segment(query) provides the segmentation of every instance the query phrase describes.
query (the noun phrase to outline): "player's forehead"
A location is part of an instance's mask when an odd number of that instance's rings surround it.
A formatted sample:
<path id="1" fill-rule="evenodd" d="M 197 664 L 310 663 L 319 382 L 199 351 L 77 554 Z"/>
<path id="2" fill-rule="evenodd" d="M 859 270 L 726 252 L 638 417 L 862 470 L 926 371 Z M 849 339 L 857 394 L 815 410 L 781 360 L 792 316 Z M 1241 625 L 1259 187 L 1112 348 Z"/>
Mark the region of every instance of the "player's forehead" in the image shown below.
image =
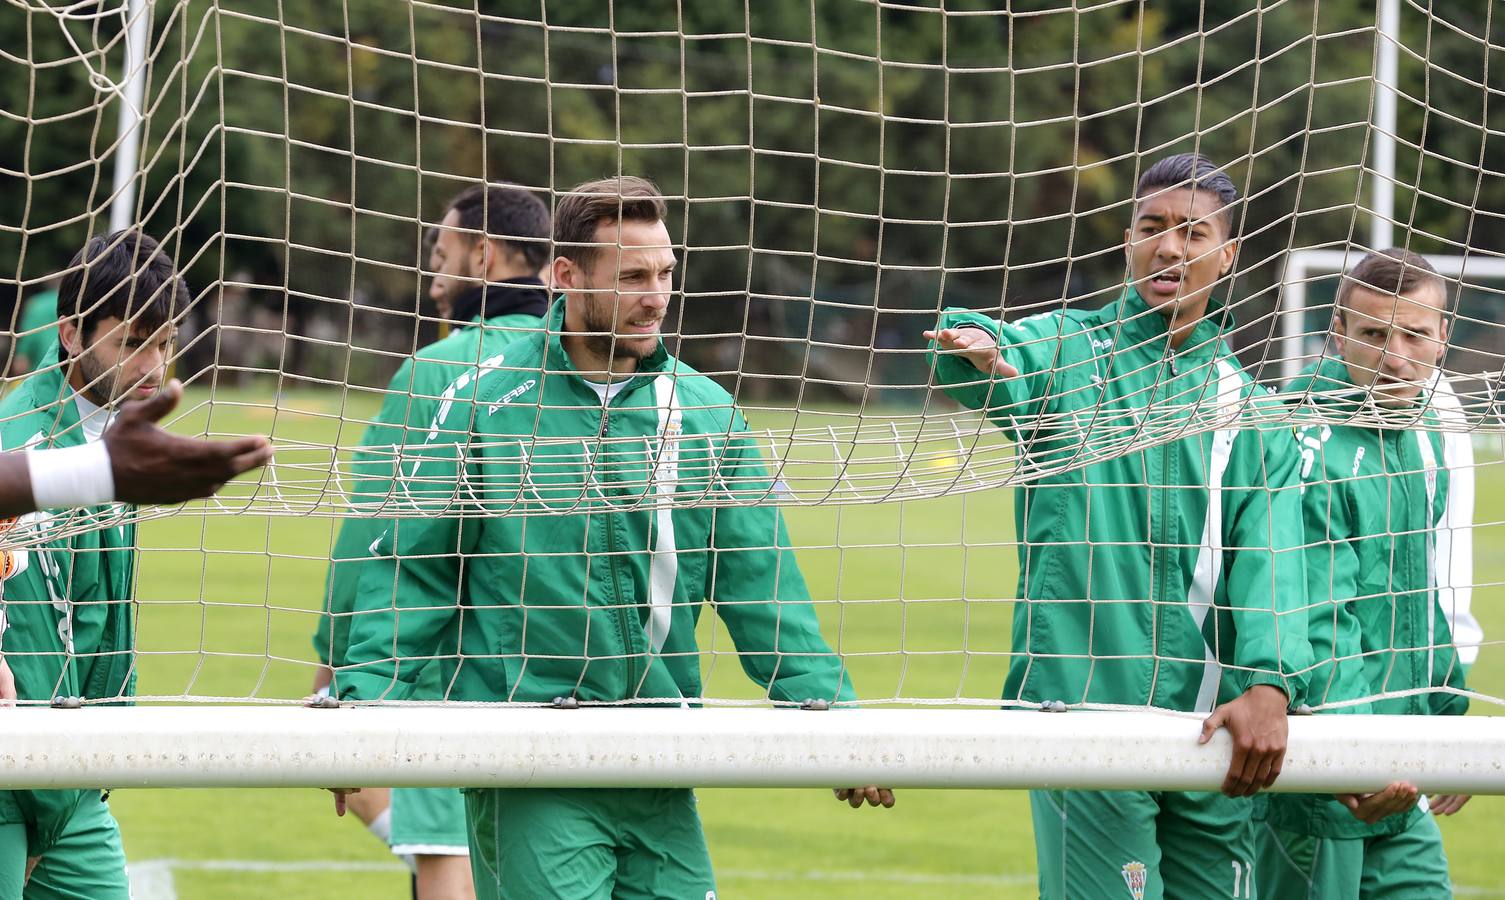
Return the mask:
<path id="1" fill-rule="evenodd" d="M 1151 191 L 1136 200 L 1134 215 L 1136 221 L 1144 220 L 1157 222 L 1164 225 L 1175 226 L 1191 222 L 1211 220 L 1221 221 L 1222 201 L 1215 192 L 1187 187 L 1171 187 Z"/>
<path id="2" fill-rule="evenodd" d="M 646 268 L 656 269 L 673 266 L 676 260 L 672 239 L 664 223 L 636 221 L 612 222 L 602 221 L 597 227 L 592 242 L 596 244 L 597 262 L 619 270 Z"/>
<path id="3" fill-rule="evenodd" d="M 1351 286 L 1344 305 L 1363 321 L 1382 324 L 1392 322 L 1407 328 L 1438 324 L 1445 314 L 1446 296 L 1441 286 L 1432 282 L 1420 285 L 1402 294 L 1387 293 L 1356 285 Z"/>
<path id="4" fill-rule="evenodd" d="M 175 323 L 168 321 L 154 327 L 138 320 L 127 321 L 115 316 L 110 316 L 95 321 L 93 325 L 93 344 L 108 341 L 115 342 L 145 344 L 169 339 L 175 334 Z"/>
<path id="5" fill-rule="evenodd" d="M 434 248 L 437 250 L 446 245 L 452 246 L 457 242 L 472 236 L 462 227 L 460 211 L 452 208 L 444 216 L 435 230 Z"/>

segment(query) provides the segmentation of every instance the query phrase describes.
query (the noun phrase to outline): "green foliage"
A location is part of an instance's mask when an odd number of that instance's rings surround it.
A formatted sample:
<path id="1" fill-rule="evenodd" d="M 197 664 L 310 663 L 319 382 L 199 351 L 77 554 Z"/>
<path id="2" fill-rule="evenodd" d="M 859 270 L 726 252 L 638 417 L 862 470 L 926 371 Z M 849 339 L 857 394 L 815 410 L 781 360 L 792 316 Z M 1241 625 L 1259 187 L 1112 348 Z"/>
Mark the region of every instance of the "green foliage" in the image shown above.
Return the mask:
<path id="1" fill-rule="evenodd" d="M 542 6 L 534 0 L 410 4 L 397 0 L 291 4 L 270 0 L 181 0 L 157 3 L 142 216 L 152 230 L 172 236 L 199 287 L 243 270 L 271 289 L 259 301 L 282 308 L 293 336 L 286 373 L 379 380 L 395 362 L 350 359 L 364 350 L 412 347 L 422 300 L 420 219 L 431 223 L 461 184 L 485 176 L 554 191 L 615 171 L 646 172 L 677 197 L 674 232 L 691 249 L 684 274 L 686 357 L 700 363 L 716 357 L 715 335 L 742 328 L 803 337 L 832 311 L 810 312 L 809 302 L 837 297 L 859 347 L 885 331 L 889 346 L 918 347 L 921 312 L 948 303 L 1019 310 L 1112 289 L 1122 277 L 1121 238 L 1135 176 L 1153 157 L 1194 148 L 1228 164 L 1249 198 L 1239 280 L 1245 345 L 1265 340 L 1283 250 L 1362 238 L 1373 71 L 1373 4 L 1344 0 L 1222 5 L 1196 2 L 1102 5 L 1076 12 L 1053 2 L 1014 3 L 1008 16 L 984 1 L 892 8 L 851 0 L 814 4 L 588 3 Z M 93 88 L 56 19 L 32 6 L 0 8 L 6 56 L 0 59 L 0 161 L 13 187 L 0 193 L 0 264 L 12 287 L 60 268 L 107 209 L 117 102 Z M 1482 0 L 1404 12 L 1397 216 L 1419 250 L 1505 249 L 1494 211 L 1505 207 L 1505 149 L 1483 140 L 1488 88 L 1500 90 L 1500 60 L 1486 60 L 1482 38 L 1502 39 Z M 68 26 L 92 66 L 118 79 L 123 47 L 118 16 Z M 752 363 L 780 369 L 794 361 L 770 356 Z M 768 343 L 748 348 L 753 356 L 780 352 Z"/>

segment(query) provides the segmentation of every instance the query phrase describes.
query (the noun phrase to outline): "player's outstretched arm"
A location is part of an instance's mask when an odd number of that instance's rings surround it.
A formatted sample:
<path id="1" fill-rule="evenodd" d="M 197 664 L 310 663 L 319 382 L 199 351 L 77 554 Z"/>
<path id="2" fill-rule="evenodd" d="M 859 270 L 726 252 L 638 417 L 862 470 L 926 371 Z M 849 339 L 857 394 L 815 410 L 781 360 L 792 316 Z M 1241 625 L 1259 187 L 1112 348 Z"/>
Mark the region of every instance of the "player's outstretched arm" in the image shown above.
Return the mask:
<path id="1" fill-rule="evenodd" d="M 938 352 L 956 355 L 966 360 L 982 373 L 1008 378 L 1016 377 L 1020 374 L 1019 370 L 1005 360 L 993 335 L 984 329 L 976 327 L 958 327 L 924 331 L 923 336 L 934 343 Z"/>
<path id="2" fill-rule="evenodd" d="M 25 452 L 18 451 L 0 454 L 0 516 L 16 516 L 35 511 L 37 507 L 33 498 L 28 460 Z"/>
<path id="3" fill-rule="evenodd" d="M 99 443 L 61 449 L 41 449 L 0 454 L 0 516 L 17 516 L 43 508 L 87 506 L 116 500 L 133 503 L 173 503 L 210 496 L 233 477 L 265 464 L 273 457 L 271 444 L 265 437 L 251 436 L 219 442 L 171 435 L 154 424 L 174 408 L 182 393 L 182 384 L 175 379 L 153 398 L 125 403 Z"/>
<path id="4" fill-rule="evenodd" d="M 102 438 L 109 451 L 117 500 L 133 503 L 173 503 L 210 496 L 235 476 L 268 463 L 274 453 L 267 437 L 253 436 L 221 441 L 190 439 L 170 434 L 155 425 L 175 407 L 182 394 L 182 384 L 174 379 L 152 398 L 124 404 Z"/>
<path id="5" fill-rule="evenodd" d="M 996 318 L 971 310 L 945 309 L 934 327 L 923 332 L 928 342 L 927 358 L 935 385 L 961 405 L 987 413 L 997 426 L 1023 440 L 1019 427 L 1032 434 L 1035 427 L 1027 425 L 1048 409 L 1052 373 L 1062 366 L 1092 364 L 1098 351 L 1089 340 L 1067 339 L 1078 333 L 1073 325 L 1056 316 L 1032 317 L 1002 326 Z"/>

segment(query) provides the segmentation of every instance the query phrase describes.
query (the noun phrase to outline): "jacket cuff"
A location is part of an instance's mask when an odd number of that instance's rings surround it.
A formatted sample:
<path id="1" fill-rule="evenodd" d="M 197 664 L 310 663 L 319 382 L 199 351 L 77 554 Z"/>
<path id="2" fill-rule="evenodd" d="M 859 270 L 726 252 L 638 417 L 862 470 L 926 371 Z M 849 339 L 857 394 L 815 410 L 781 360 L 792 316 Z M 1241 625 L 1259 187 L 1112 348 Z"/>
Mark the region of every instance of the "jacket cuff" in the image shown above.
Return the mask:
<path id="1" fill-rule="evenodd" d="M 846 671 L 838 666 L 834 666 L 830 669 L 777 678 L 769 687 L 770 697 L 777 701 L 801 703 L 807 700 L 822 700 L 833 703 L 853 701 L 857 699 L 851 680 Z"/>
<path id="2" fill-rule="evenodd" d="M 380 674 L 375 672 L 355 670 L 337 670 L 333 676 L 332 685 L 339 699 L 356 701 L 391 700 L 410 700 L 413 687 L 392 674 Z"/>
<path id="3" fill-rule="evenodd" d="M 1305 691 L 1300 689 L 1296 680 L 1290 677 L 1267 671 L 1256 671 L 1247 673 L 1244 683 L 1243 692 L 1247 693 L 1253 686 L 1266 685 L 1276 687 L 1286 694 L 1288 699 L 1288 709 L 1294 710 L 1300 707 L 1305 701 Z"/>

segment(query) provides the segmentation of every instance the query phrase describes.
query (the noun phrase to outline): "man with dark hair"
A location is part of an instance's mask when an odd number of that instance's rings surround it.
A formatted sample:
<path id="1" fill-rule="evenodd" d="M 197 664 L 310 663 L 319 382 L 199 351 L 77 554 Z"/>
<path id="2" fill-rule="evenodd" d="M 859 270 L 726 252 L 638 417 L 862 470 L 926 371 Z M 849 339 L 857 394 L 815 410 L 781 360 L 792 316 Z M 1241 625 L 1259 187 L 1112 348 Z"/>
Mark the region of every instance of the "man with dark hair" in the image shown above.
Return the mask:
<path id="1" fill-rule="evenodd" d="M 550 309 L 546 333 L 516 341 L 482 364 L 473 408 L 438 409 L 406 495 L 425 516 L 399 519 L 374 548 L 381 561 L 363 571 L 361 589 L 380 597 L 387 611 L 352 622 L 341 696 L 360 700 L 407 699 L 435 667 L 450 699 L 548 704 L 561 697 L 582 703 L 685 706 L 702 695 L 696 622 L 708 602 L 727 624 L 745 671 L 778 703 L 855 700 L 843 663 L 824 640 L 781 515 L 764 501 L 774 487 L 734 400 L 711 380 L 668 355 L 661 338 L 676 262 L 663 199 L 648 180 L 624 177 L 580 185 L 556 204 L 554 284 L 564 295 Z M 714 878 L 691 790 L 473 789 L 466 796 L 476 894 L 486 898 L 636 896 L 714 898 Z M 871 786 L 838 792 L 851 805 L 893 805 L 892 793 Z M 726 496 L 726 505 L 691 503 L 709 493 Z"/>
<path id="2" fill-rule="evenodd" d="M 1312 705 L 1371 700 L 1338 708 L 1336 712 L 1411 715 L 1462 715 L 1467 709 L 1463 671 L 1438 596 L 1437 531 L 1447 520 L 1449 494 L 1440 418 L 1426 393 L 1448 344 L 1446 283 L 1423 257 L 1405 249 L 1370 252 L 1339 284 L 1331 341 L 1336 353 L 1309 368 L 1287 388 L 1301 414 L 1298 437 L 1301 447 L 1312 643 L 1317 664 L 1309 681 Z M 1376 793 L 1359 795 L 1275 795 L 1260 798 L 1259 883 L 1268 896 L 1371 900 L 1382 897 L 1449 898 L 1452 893 L 1440 832 L 1413 784 L 1399 781 Z M 1428 797 L 1433 813 L 1453 814 L 1469 799 L 1465 795 Z"/>
<path id="3" fill-rule="evenodd" d="M 267 441 L 256 437 L 217 446 L 166 436 L 149 424 L 170 410 L 182 387 L 176 383 L 162 391 L 175 319 L 189 301 L 188 290 L 168 257 L 149 236 L 130 229 L 90 240 L 62 279 L 57 302 L 59 343 L 41 360 L 40 369 L 0 402 L 0 443 L 6 451 L 26 449 L 33 504 L 40 509 L 73 506 L 71 511 L 33 513 L 4 524 L 12 549 L 0 550 L 0 703 L 70 697 L 125 702 L 134 691 L 133 586 L 135 527 L 128 508 L 112 499 L 179 500 L 201 495 L 269 457 Z M 99 790 L 0 790 L 0 896 L 49 897 L 125 899 L 128 893 L 118 829 Z M 180 483 L 166 490 L 168 477 Z"/>
<path id="4" fill-rule="evenodd" d="M 1274 782 L 1284 757 L 1287 709 L 1302 702 L 1310 656 L 1305 627 L 1297 448 L 1289 428 L 1262 427 L 1253 419 L 1268 403 L 1224 342 L 1233 317 L 1212 294 L 1236 258 L 1235 188 L 1228 176 L 1203 157 L 1184 153 L 1157 162 L 1140 177 L 1125 242 L 1128 283 L 1114 302 L 1094 311 L 1066 309 L 1005 323 L 1000 315 L 948 309 L 930 337 L 936 380 L 959 402 L 984 412 L 1011 435 L 1038 476 L 1018 490 L 1019 597 L 1014 616 L 1014 656 L 1003 695 L 1017 706 L 1135 706 L 1205 713 L 1201 741 L 1226 726 L 1234 752 L 1221 792 L 1032 791 L 1041 896 L 1047 900 L 1122 897 L 1166 898 L 1254 897 L 1251 795 Z M 1142 441 L 1149 448 L 1124 454 L 1123 445 Z"/>
<path id="5" fill-rule="evenodd" d="M 532 193 L 512 185 L 472 185 L 453 198 L 435 235 L 431 250 L 430 267 L 436 276 L 430 290 L 442 318 L 469 324 L 478 311 L 487 284 L 535 282 L 550 258 L 550 218 L 547 206 Z M 500 293 L 488 298 L 490 306 L 501 307 L 518 301 Z M 541 319 L 544 310 L 538 309 L 531 314 Z"/>
<path id="6" fill-rule="evenodd" d="M 354 503 L 378 509 L 392 501 L 394 465 L 404 445 L 422 441 L 439 405 L 464 405 L 474 390 L 476 367 L 510 341 L 539 328 L 549 300 L 539 273 L 548 258 L 550 231 L 548 208 L 536 196 L 514 185 L 477 185 L 462 190 L 451 202 L 430 244 L 431 295 L 441 314 L 455 328 L 449 336 L 420 350 L 392 378 L 381 411 L 367 432 L 355 460 Z M 364 791 L 352 801 L 357 814 L 399 855 L 413 860 L 417 900 L 447 900 L 472 896 L 463 800 L 457 790 L 444 788 L 401 788 Z M 373 604 L 378 610 L 390 606 L 385 594 L 358 595 L 357 586 L 373 545 L 394 523 L 385 518 L 364 517 L 345 519 L 333 550 L 326 592 L 326 612 L 313 639 L 323 666 L 314 690 L 326 690 L 332 677 L 338 682 L 350 625 Z M 443 699 L 444 684 L 430 681 L 418 695 L 426 699 Z M 455 428 L 468 429 L 468 420 L 455 413 Z"/>

